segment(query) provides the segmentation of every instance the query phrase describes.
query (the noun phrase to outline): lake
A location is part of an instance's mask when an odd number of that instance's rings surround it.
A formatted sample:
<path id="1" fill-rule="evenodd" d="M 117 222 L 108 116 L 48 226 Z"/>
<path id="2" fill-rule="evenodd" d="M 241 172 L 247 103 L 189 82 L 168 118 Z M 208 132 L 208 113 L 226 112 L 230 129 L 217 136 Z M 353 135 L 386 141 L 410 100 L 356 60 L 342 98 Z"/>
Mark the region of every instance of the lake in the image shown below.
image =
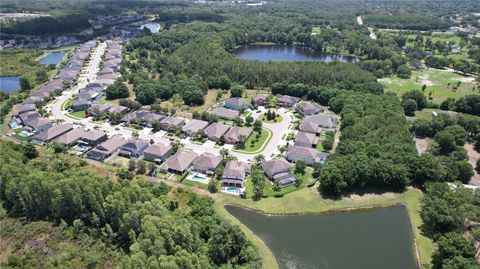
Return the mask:
<path id="1" fill-rule="evenodd" d="M 19 76 L 9 76 L 7 77 L 0 77 L 0 90 L 5 93 L 11 93 L 20 89 Z"/>
<path id="2" fill-rule="evenodd" d="M 324 214 L 287 215 L 281 216 L 269 216 L 239 207 L 226 205 L 226 210 L 246 226 L 268 246 L 275 256 L 281 269 L 342 269 L 346 268 L 367 269 L 412 269 L 417 268 L 414 252 L 413 241 L 408 214 L 405 206 L 398 206 L 357 211 L 348 211 Z"/>
<path id="3" fill-rule="evenodd" d="M 238 58 L 249 60 L 257 60 L 266 62 L 269 61 L 316 61 L 329 62 L 336 61 L 346 63 L 358 62 L 361 60 L 356 57 L 329 53 L 319 52 L 306 47 L 290 45 L 259 45 L 255 44 L 253 45 L 247 45 L 237 48 L 233 52 Z"/>
<path id="4" fill-rule="evenodd" d="M 152 33 L 156 33 L 161 29 L 161 25 L 158 23 L 146 23 L 148 24 L 144 24 L 140 26 L 140 29 L 148 28 Z"/>
<path id="5" fill-rule="evenodd" d="M 40 59 L 40 63 L 43 64 L 47 64 L 45 65 L 51 64 L 58 65 L 62 60 L 66 54 L 68 52 L 64 51 L 58 51 L 54 52 L 49 52 L 47 55 Z"/>

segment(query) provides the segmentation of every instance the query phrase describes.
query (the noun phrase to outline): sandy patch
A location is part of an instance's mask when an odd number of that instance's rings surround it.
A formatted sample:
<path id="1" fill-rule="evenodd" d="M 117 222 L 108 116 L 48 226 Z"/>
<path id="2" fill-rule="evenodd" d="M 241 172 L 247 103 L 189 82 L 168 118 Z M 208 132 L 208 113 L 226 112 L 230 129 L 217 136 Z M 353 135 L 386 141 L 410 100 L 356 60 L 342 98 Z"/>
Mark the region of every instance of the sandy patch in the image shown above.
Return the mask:
<path id="1" fill-rule="evenodd" d="M 471 179 L 469 183 L 471 185 L 480 186 L 480 175 L 475 169 L 477 160 L 480 159 L 480 153 L 476 151 L 475 150 L 473 144 L 469 143 L 466 143 L 464 147 L 467 151 L 467 153 L 469 157 L 469 162 L 472 166 L 474 169 L 474 175 Z"/>
<path id="2" fill-rule="evenodd" d="M 431 139 L 429 138 L 414 138 L 414 141 L 416 145 L 417 149 L 417 150 L 420 154 L 424 154 L 428 149 L 429 143 L 430 145 Z"/>
<path id="3" fill-rule="evenodd" d="M 360 194 L 351 194 L 349 197 L 345 198 L 354 201 L 359 201 L 372 198 L 375 197 L 382 197 L 388 199 L 394 199 L 398 197 L 398 194 L 391 192 L 387 192 L 382 194 L 369 193 L 358 195 Z"/>
<path id="4" fill-rule="evenodd" d="M 453 81 L 461 81 L 463 83 L 475 83 L 475 78 L 473 77 L 461 77 L 457 78 L 451 80 Z"/>
<path id="5" fill-rule="evenodd" d="M 434 83 L 433 82 L 429 80 L 429 75 L 427 74 L 423 74 L 423 75 L 419 77 L 421 85 L 432 86 L 436 84 Z"/>

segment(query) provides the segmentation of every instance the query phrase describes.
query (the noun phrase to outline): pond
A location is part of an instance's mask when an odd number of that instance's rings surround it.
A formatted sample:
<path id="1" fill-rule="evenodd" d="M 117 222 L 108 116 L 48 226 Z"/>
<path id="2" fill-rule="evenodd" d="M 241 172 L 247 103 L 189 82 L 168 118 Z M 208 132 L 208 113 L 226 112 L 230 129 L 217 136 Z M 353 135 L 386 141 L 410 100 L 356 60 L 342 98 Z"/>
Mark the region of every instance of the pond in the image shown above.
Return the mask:
<path id="1" fill-rule="evenodd" d="M 19 76 L 10 76 L 6 77 L 0 77 L 0 91 L 1 91 L 8 94 L 18 90 L 20 89 Z"/>
<path id="2" fill-rule="evenodd" d="M 156 33 L 161 29 L 161 25 L 158 23 L 146 23 L 148 24 L 144 24 L 140 26 L 140 29 L 148 28 L 152 33 Z"/>
<path id="3" fill-rule="evenodd" d="M 50 64 L 58 65 L 62 60 L 66 54 L 68 52 L 64 51 L 57 51 L 55 52 L 49 52 L 47 55 L 40 59 L 40 63 L 43 64 L 49 65 Z"/>
<path id="4" fill-rule="evenodd" d="M 298 268 L 307 269 L 341 269 L 345 268 L 368 269 L 403 269 L 418 268 L 414 254 L 413 239 L 407 211 L 404 206 L 398 206 L 358 211 L 339 212 L 328 214 L 316 214 L 273 216 L 269 216 L 239 207 L 226 205 L 226 210 L 246 226 L 268 246 L 275 256 L 280 268 L 294 269 Z"/>
<path id="5" fill-rule="evenodd" d="M 247 45 L 237 48 L 233 52 L 238 58 L 249 60 L 257 60 L 266 62 L 269 61 L 313 61 L 329 62 L 336 61 L 346 63 L 355 63 L 360 61 L 360 59 L 356 57 L 322 52 L 316 51 L 306 47 L 290 45 L 262 45 L 255 44 L 251 45 Z"/>

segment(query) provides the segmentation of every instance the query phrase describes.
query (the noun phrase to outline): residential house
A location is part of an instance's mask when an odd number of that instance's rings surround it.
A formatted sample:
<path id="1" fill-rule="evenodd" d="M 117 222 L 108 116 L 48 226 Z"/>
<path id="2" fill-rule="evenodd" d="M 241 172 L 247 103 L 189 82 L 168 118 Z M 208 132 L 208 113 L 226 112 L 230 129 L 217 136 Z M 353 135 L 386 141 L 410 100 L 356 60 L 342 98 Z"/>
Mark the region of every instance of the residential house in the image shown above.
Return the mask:
<path id="1" fill-rule="evenodd" d="M 164 172 L 165 173 L 170 172 L 168 173 L 182 174 L 189 168 L 192 163 L 197 157 L 198 156 L 195 152 L 177 151 L 176 153 L 167 160 L 159 167 L 160 171 Z"/>
<path id="2" fill-rule="evenodd" d="M 277 104 L 282 107 L 291 107 L 297 104 L 300 100 L 300 98 L 287 95 L 283 95 L 277 98 Z"/>
<path id="3" fill-rule="evenodd" d="M 294 165 L 290 163 L 283 158 L 275 158 L 275 159 L 264 161 L 261 166 L 268 178 L 273 181 L 278 183 L 280 187 L 284 187 L 293 184 L 297 180 L 295 176 L 291 173 L 291 170 Z"/>
<path id="4" fill-rule="evenodd" d="M 111 137 L 111 138 L 100 144 L 96 147 L 88 152 L 87 153 L 87 157 L 98 161 L 102 161 L 106 159 L 111 156 L 121 148 L 126 142 L 123 138 L 124 137 L 116 136 Z"/>
<path id="5" fill-rule="evenodd" d="M 73 125 L 69 124 L 63 124 L 61 125 L 56 125 L 33 136 L 32 138 L 32 142 L 39 145 L 43 145 L 43 144 L 52 140 L 70 131 L 73 129 Z"/>
<path id="6" fill-rule="evenodd" d="M 153 144 L 144 151 L 144 158 L 145 160 L 154 162 L 158 164 L 159 164 L 163 163 L 166 159 L 172 155 L 173 151 L 173 147 L 167 144 L 159 143 L 157 144 Z"/>
<path id="7" fill-rule="evenodd" d="M 230 126 L 220 123 L 213 123 L 209 125 L 204 131 L 209 140 L 213 141 L 217 141 L 221 138 L 220 137 L 224 136 L 226 132 L 230 129 Z"/>
<path id="8" fill-rule="evenodd" d="M 122 146 L 118 154 L 118 155 L 130 158 L 138 158 L 143 155 L 144 151 L 149 147 L 149 145 L 148 141 L 137 139 L 133 139 L 129 140 L 123 145 Z"/>
<path id="9" fill-rule="evenodd" d="M 217 108 L 212 111 L 212 114 L 218 117 L 229 120 L 233 120 L 239 116 L 239 112 L 234 110 L 223 108 Z"/>
<path id="10" fill-rule="evenodd" d="M 74 111 L 81 111 L 86 110 L 90 107 L 91 103 L 90 101 L 84 99 L 80 99 L 76 98 L 78 99 L 74 99 L 72 103 L 71 108 Z"/>
<path id="11" fill-rule="evenodd" d="M 129 108 L 124 106 L 119 105 L 115 105 L 108 109 L 108 113 L 117 113 L 122 115 L 126 114 L 129 110 Z"/>
<path id="12" fill-rule="evenodd" d="M 93 117 L 97 117 L 103 114 L 106 114 L 110 108 L 110 106 L 106 104 L 100 104 L 96 103 L 98 104 L 94 104 L 90 107 L 87 110 L 88 115 Z"/>
<path id="13" fill-rule="evenodd" d="M 246 174 L 250 172 L 250 166 L 244 163 L 236 161 L 229 161 L 225 166 L 224 171 L 222 175 L 222 179 L 221 184 L 224 187 L 236 187 L 243 188 L 246 176 Z"/>
<path id="14" fill-rule="evenodd" d="M 304 161 L 307 165 L 312 165 L 315 163 L 320 163 L 324 161 L 328 155 L 329 154 L 318 152 L 316 149 L 303 147 L 294 145 L 289 145 L 287 151 L 287 160 L 295 163 L 296 162 L 300 160 Z"/>
<path id="15" fill-rule="evenodd" d="M 296 105 L 296 111 L 300 114 L 305 116 L 314 115 L 319 113 L 324 112 L 323 108 L 318 104 L 312 102 L 306 101 L 302 101 Z"/>
<path id="16" fill-rule="evenodd" d="M 181 129 L 186 124 L 186 120 L 181 118 L 175 117 L 166 117 L 166 118 L 160 121 L 161 128 L 164 130 L 171 132 L 176 132 L 174 131 Z"/>
<path id="17" fill-rule="evenodd" d="M 223 104 L 225 108 L 238 111 L 239 110 L 243 107 L 245 109 L 247 109 L 251 107 L 251 106 L 245 99 L 238 97 L 235 97 L 227 99 L 223 102 Z"/>
<path id="18" fill-rule="evenodd" d="M 150 111 L 142 109 L 134 111 L 133 111 L 123 116 L 121 120 L 123 122 L 125 122 L 129 124 L 133 121 L 131 120 L 138 120 L 139 124 L 141 120 L 141 118 L 150 113 L 151 113 Z"/>
<path id="19" fill-rule="evenodd" d="M 151 112 L 149 113 L 148 113 L 141 118 L 141 124 L 146 127 L 152 128 L 153 122 L 157 121 L 160 122 L 164 119 L 166 118 L 164 114 L 153 113 Z"/>
<path id="20" fill-rule="evenodd" d="M 319 141 L 318 137 L 313 133 L 311 133 L 299 131 L 295 136 L 295 142 L 294 140 L 295 146 L 298 146 L 311 148 L 313 147 L 314 148 L 316 147 Z"/>
<path id="21" fill-rule="evenodd" d="M 265 94 L 257 94 L 252 97 L 252 103 L 253 103 L 259 106 L 264 106 L 268 104 L 269 100 L 268 96 Z"/>
<path id="22" fill-rule="evenodd" d="M 191 170 L 201 173 L 209 175 L 213 175 L 224 159 L 220 156 L 212 155 L 214 154 L 206 152 L 202 154 L 199 157 L 193 161 L 193 169 Z"/>
<path id="23" fill-rule="evenodd" d="M 53 142 L 59 143 L 68 146 L 73 144 L 79 140 L 82 139 L 86 132 L 84 129 L 80 128 L 75 128 L 70 131 L 63 134 L 54 139 Z"/>
<path id="24" fill-rule="evenodd" d="M 194 119 L 193 119 L 189 121 L 182 127 L 182 132 L 183 132 L 188 135 L 191 136 L 197 132 L 201 130 L 203 130 L 207 127 L 209 123 L 206 121 Z"/>
<path id="25" fill-rule="evenodd" d="M 304 119 L 300 125 L 299 128 L 300 131 L 311 133 L 318 134 L 324 129 L 330 130 L 336 128 L 336 122 L 334 118 L 328 116 L 322 115 L 312 115 L 314 116 L 309 116 L 305 118 Z"/>
<path id="26" fill-rule="evenodd" d="M 28 122 L 27 123 L 25 126 L 29 131 L 35 132 L 37 133 L 42 132 L 52 127 L 53 126 L 53 122 L 50 119 L 41 117 L 32 120 Z"/>
<path id="27" fill-rule="evenodd" d="M 33 120 L 37 119 L 41 117 L 41 114 L 36 111 L 27 111 L 29 112 L 22 113 L 17 116 L 18 117 L 19 117 L 23 125 L 27 125 L 27 123 Z"/>
<path id="28" fill-rule="evenodd" d="M 225 142 L 229 144 L 236 144 L 240 142 L 240 138 L 243 137 L 245 142 L 249 137 L 252 133 L 252 129 L 244 127 L 241 127 L 235 126 L 231 128 L 230 128 L 228 132 L 224 135 L 225 139 Z"/>
<path id="29" fill-rule="evenodd" d="M 82 141 L 86 143 L 91 146 L 95 146 L 107 140 L 108 137 L 106 133 L 102 131 L 98 130 L 91 130 L 87 132 L 82 136 Z"/>
<path id="30" fill-rule="evenodd" d="M 36 111 L 36 105 L 32 103 L 33 104 L 22 104 L 19 109 L 14 115 L 16 116 L 23 113 L 27 112 Z"/>

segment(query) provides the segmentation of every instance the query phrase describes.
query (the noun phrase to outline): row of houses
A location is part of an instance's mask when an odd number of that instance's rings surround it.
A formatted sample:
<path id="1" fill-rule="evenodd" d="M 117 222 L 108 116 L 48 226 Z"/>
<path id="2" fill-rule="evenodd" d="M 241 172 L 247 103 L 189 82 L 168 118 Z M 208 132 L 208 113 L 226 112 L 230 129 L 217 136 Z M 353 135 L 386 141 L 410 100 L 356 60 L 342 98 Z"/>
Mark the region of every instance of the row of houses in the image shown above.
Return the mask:
<path id="1" fill-rule="evenodd" d="M 92 105 L 97 104 L 103 94 L 104 91 L 107 87 L 115 82 L 119 76 L 118 70 L 118 66 L 120 66 L 122 59 L 122 45 L 120 40 L 107 40 L 107 48 L 103 56 L 102 68 L 97 74 L 96 80 L 80 90 L 76 97 L 72 101 L 71 109 L 74 111 L 80 111 L 89 109 Z"/>
<path id="2" fill-rule="evenodd" d="M 45 131 L 53 126 L 53 121 L 43 117 L 37 110 L 37 104 L 46 102 L 55 96 L 60 94 L 65 88 L 75 82 L 85 62 L 89 56 L 91 51 L 96 45 L 96 41 L 89 41 L 76 48 L 72 56 L 69 60 L 67 65 L 59 72 L 55 79 L 46 83 L 22 102 L 19 110 L 14 114 L 12 120 L 8 123 L 12 130 L 23 126 L 26 130 L 32 133 L 39 133 Z"/>

